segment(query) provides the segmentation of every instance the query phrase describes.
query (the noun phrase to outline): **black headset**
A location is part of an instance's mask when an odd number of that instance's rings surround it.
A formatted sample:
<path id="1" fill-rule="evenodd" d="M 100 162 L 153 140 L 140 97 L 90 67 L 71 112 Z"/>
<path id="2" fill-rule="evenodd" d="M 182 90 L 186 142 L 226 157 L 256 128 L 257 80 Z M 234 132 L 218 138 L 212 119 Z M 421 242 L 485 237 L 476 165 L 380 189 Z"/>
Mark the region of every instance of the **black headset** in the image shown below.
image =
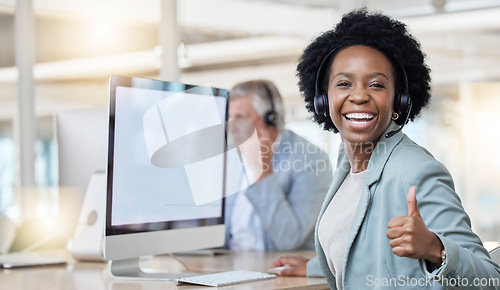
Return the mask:
<path id="1" fill-rule="evenodd" d="M 394 110 L 400 115 L 406 114 L 405 118 L 399 118 L 395 120 L 396 125 L 397 124 L 401 126 L 396 130 L 388 132 L 385 136 L 388 138 L 392 136 L 401 130 L 406 123 L 408 122 L 412 106 L 412 101 L 409 95 L 408 80 L 406 72 L 403 66 L 401 66 L 401 69 L 403 77 L 404 85 L 402 93 L 395 97 L 394 104 Z M 318 69 L 316 74 L 315 85 L 314 108 L 316 114 L 321 115 L 328 118 L 329 114 L 328 97 L 327 92 L 320 93 L 319 83 L 323 68 L 327 60 L 338 48 L 334 48 L 324 57 Z"/>
<path id="2" fill-rule="evenodd" d="M 269 99 L 270 105 L 271 105 L 271 109 L 265 113 L 264 118 L 265 123 L 269 126 L 276 126 L 278 123 L 278 115 L 275 109 L 272 91 L 270 87 L 266 83 L 262 83 L 262 87 L 264 88 Z"/>

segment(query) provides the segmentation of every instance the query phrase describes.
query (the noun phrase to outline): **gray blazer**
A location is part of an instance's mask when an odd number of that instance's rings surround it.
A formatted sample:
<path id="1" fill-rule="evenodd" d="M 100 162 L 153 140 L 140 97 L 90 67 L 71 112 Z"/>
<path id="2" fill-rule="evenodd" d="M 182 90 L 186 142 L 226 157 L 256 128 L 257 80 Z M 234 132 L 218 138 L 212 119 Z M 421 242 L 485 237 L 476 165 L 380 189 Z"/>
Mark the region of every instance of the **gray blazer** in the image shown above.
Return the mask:
<path id="1" fill-rule="evenodd" d="M 322 203 L 332 180 L 332 168 L 328 155 L 319 148 L 300 136 L 288 130 L 283 130 L 279 139 L 276 143 L 276 147 L 273 162 L 274 173 L 268 176 L 258 183 L 252 185 L 244 192 L 260 218 L 263 226 L 265 249 L 269 251 L 304 249 L 314 250 L 314 226 Z M 231 195 L 226 198 L 225 222 L 226 226 L 226 248 L 230 239 L 231 225 L 231 217 L 235 195 Z"/>
<path id="2" fill-rule="evenodd" d="M 370 159 L 365 179 L 365 184 L 350 233 L 344 263 L 343 289 L 385 288 L 384 283 L 395 288 L 410 288 L 416 284 L 417 288 L 430 289 L 456 289 L 452 287 L 443 287 L 439 282 L 425 279 L 426 272 L 425 261 L 399 257 L 393 254 L 386 234 L 388 221 L 394 217 L 407 215 L 407 193 L 411 186 L 417 186 L 417 202 L 420 213 L 429 230 L 435 233 L 442 242 L 447 254 L 446 263 L 433 272 L 433 277 L 458 278 L 454 280 L 445 280 L 450 285 L 455 285 L 459 281 L 464 285 L 466 280 L 471 286 L 476 278 L 497 278 L 496 282 L 500 282 L 500 268 L 490 258 L 478 236 L 472 232 L 469 218 L 463 208 L 459 197 L 455 192 L 452 178 L 446 168 L 427 151 L 416 144 L 400 131 L 391 138 L 381 137 Z M 342 147 L 339 154 L 339 160 L 332 185 L 322 206 L 318 222 L 351 167 Z M 308 275 L 314 275 L 315 261 L 318 261 L 330 287 L 336 289 L 335 277 L 329 269 L 324 253 L 316 237 L 317 260 L 311 260 L 308 266 Z M 489 286 L 483 289 L 499 289 L 498 283 L 496 287 Z M 394 125 L 390 127 L 387 131 L 394 129 Z M 469 287 L 475 289 L 480 287 Z"/>

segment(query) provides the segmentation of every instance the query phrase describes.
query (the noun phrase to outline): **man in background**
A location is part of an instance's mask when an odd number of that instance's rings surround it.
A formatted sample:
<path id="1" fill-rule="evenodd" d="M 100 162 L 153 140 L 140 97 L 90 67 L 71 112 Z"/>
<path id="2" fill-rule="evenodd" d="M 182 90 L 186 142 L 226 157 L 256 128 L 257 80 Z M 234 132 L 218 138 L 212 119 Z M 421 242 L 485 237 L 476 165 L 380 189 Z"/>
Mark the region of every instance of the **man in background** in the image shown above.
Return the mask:
<path id="1" fill-rule="evenodd" d="M 246 183 L 234 195 L 229 192 L 226 201 L 226 248 L 234 250 L 263 250 L 274 251 L 281 250 L 314 249 L 313 233 L 316 220 L 323 200 L 332 180 L 332 168 L 327 154 L 318 147 L 284 127 L 284 113 L 282 99 L 275 85 L 268 80 L 252 80 L 237 84 L 230 90 L 229 113 L 229 139 L 238 151 L 242 167 L 243 177 L 228 165 L 227 172 L 228 183 Z"/>

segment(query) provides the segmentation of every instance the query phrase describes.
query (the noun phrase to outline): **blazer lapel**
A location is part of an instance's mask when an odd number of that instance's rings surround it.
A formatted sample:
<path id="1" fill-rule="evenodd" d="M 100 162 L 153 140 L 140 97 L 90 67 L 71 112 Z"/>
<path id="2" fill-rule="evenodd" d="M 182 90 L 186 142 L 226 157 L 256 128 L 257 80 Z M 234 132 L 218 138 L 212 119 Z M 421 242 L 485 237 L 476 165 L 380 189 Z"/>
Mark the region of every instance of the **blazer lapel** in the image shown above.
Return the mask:
<path id="1" fill-rule="evenodd" d="M 395 123 L 391 123 L 391 124 L 380 138 L 372 154 L 368 165 L 367 172 L 365 178 L 365 183 L 369 188 L 380 179 L 383 172 L 385 166 L 396 145 L 400 143 L 404 136 L 404 134 L 400 131 L 391 137 L 386 139 L 385 135 L 386 133 L 393 130 L 397 128 L 397 126 Z"/>

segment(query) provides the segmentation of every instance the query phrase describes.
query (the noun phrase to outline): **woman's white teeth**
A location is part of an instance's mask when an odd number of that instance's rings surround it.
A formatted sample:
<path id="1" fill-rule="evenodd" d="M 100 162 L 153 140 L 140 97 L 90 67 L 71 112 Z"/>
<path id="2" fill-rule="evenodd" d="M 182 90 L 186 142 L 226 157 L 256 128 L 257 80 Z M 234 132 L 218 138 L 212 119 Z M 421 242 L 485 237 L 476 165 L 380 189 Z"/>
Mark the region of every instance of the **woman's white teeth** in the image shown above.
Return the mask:
<path id="1" fill-rule="evenodd" d="M 369 121 L 373 119 L 374 117 L 374 115 L 367 113 L 350 113 L 345 115 L 348 120 L 355 123 L 364 123 Z"/>

